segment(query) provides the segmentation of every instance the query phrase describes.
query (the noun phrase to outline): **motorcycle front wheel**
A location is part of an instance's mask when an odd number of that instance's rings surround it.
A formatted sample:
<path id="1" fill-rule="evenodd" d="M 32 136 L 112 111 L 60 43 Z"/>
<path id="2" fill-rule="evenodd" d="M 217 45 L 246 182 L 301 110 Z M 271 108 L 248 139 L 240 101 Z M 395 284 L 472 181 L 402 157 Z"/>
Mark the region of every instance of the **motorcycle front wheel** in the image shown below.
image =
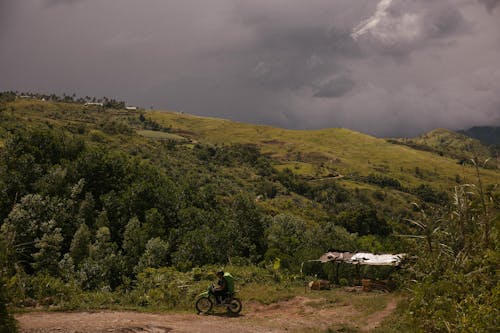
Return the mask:
<path id="1" fill-rule="evenodd" d="M 196 302 L 195 306 L 198 313 L 199 314 L 205 314 L 209 313 L 212 309 L 213 308 L 213 304 L 212 300 L 208 297 L 204 296 L 205 297 L 200 297 Z"/>
<path id="2" fill-rule="evenodd" d="M 233 298 L 230 303 L 229 305 L 228 303 L 227 309 L 230 313 L 234 314 L 238 314 L 242 309 L 242 305 L 241 301 L 237 298 Z"/>

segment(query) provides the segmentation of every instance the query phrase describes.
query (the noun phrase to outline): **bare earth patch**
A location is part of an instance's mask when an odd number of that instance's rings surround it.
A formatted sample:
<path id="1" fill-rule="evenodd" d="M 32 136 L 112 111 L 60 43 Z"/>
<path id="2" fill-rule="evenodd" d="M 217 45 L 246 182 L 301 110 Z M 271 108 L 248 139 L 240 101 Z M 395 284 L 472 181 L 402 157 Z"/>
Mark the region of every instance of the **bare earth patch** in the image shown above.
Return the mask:
<path id="1" fill-rule="evenodd" d="M 393 312 L 399 299 L 391 299 L 387 307 L 366 317 L 351 305 L 339 303 L 330 304 L 321 299 L 312 299 L 305 297 L 296 297 L 292 299 L 268 305 L 263 305 L 259 303 L 244 303 L 244 310 L 242 314 L 236 317 L 228 316 L 222 312 L 216 312 L 212 315 L 204 316 L 194 314 L 152 313 L 145 313 L 121 311 L 83 312 L 36 312 L 16 315 L 22 333 L 46 333 L 50 332 L 65 333 L 106 333 L 111 332 L 124 333 L 209 332 L 227 333 L 232 332 L 298 332 L 310 329 L 334 329 L 348 326 L 363 332 L 367 332 L 377 327 L 387 317 Z"/>

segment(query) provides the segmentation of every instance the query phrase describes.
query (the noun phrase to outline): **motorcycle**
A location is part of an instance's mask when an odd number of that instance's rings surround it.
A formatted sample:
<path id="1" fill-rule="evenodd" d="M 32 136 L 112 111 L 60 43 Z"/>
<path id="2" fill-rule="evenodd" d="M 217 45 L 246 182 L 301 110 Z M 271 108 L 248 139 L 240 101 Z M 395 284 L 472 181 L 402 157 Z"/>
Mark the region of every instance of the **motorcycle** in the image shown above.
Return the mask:
<path id="1" fill-rule="evenodd" d="M 234 314 L 238 314 L 242 309 L 242 304 L 240 300 L 234 296 L 237 292 L 228 293 L 224 300 L 219 304 L 217 304 L 216 297 L 212 291 L 214 287 L 212 284 L 206 291 L 198 295 L 195 305 L 198 314 L 207 314 L 212 311 L 214 305 L 217 307 L 225 307 L 229 313 Z"/>

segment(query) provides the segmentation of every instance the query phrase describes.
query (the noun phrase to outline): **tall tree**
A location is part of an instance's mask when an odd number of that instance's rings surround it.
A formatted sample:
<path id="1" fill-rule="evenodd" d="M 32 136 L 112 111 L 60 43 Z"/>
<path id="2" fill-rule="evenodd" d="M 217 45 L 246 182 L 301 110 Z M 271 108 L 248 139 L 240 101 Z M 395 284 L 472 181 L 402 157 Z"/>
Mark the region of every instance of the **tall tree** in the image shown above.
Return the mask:
<path id="1" fill-rule="evenodd" d="M 129 221 L 125 227 L 123 238 L 122 247 L 126 255 L 125 259 L 127 268 L 127 271 L 129 274 L 133 272 L 133 268 L 138 264 L 139 260 L 145 249 L 148 236 L 137 217 L 132 217 Z"/>
<path id="2" fill-rule="evenodd" d="M 81 223 L 74 236 L 71 243 L 70 248 L 70 255 L 74 263 L 77 267 L 89 254 L 89 247 L 91 239 L 91 234 L 89 229 L 85 223 Z"/>
<path id="3" fill-rule="evenodd" d="M 35 246 L 38 251 L 32 254 L 34 259 L 33 268 L 38 272 L 44 272 L 56 276 L 58 273 L 58 265 L 61 254 L 61 246 L 63 241 L 63 237 L 60 228 L 55 227 L 55 221 L 51 220 L 46 223 L 44 227 L 45 231 L 41 237 L 41 238 L 35 240 Z"/>

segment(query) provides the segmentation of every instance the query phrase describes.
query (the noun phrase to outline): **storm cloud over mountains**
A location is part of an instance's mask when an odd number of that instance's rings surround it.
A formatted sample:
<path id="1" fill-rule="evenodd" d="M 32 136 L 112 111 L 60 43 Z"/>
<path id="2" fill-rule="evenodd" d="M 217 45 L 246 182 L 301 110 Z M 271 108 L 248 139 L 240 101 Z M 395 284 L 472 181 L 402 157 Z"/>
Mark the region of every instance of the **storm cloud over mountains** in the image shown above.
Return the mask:
<path id="1" fill-rule="evenodd" d="M 190 113 L 291 128 L 345 127 L 380 136 L 413 135 L 438 127 L 458 129 L 476 125 L 500 125 L 500 1 L 496 0 L 317 0 L 311 1 L 289 0 L 221 0 L 201 1 L 147 0 L 143 1 L 121 0 L 28 0 L 24 1 L 0 1 L 0 90 L 26 90 L 115 97 L 145 107 L 180 110 Z"/>

